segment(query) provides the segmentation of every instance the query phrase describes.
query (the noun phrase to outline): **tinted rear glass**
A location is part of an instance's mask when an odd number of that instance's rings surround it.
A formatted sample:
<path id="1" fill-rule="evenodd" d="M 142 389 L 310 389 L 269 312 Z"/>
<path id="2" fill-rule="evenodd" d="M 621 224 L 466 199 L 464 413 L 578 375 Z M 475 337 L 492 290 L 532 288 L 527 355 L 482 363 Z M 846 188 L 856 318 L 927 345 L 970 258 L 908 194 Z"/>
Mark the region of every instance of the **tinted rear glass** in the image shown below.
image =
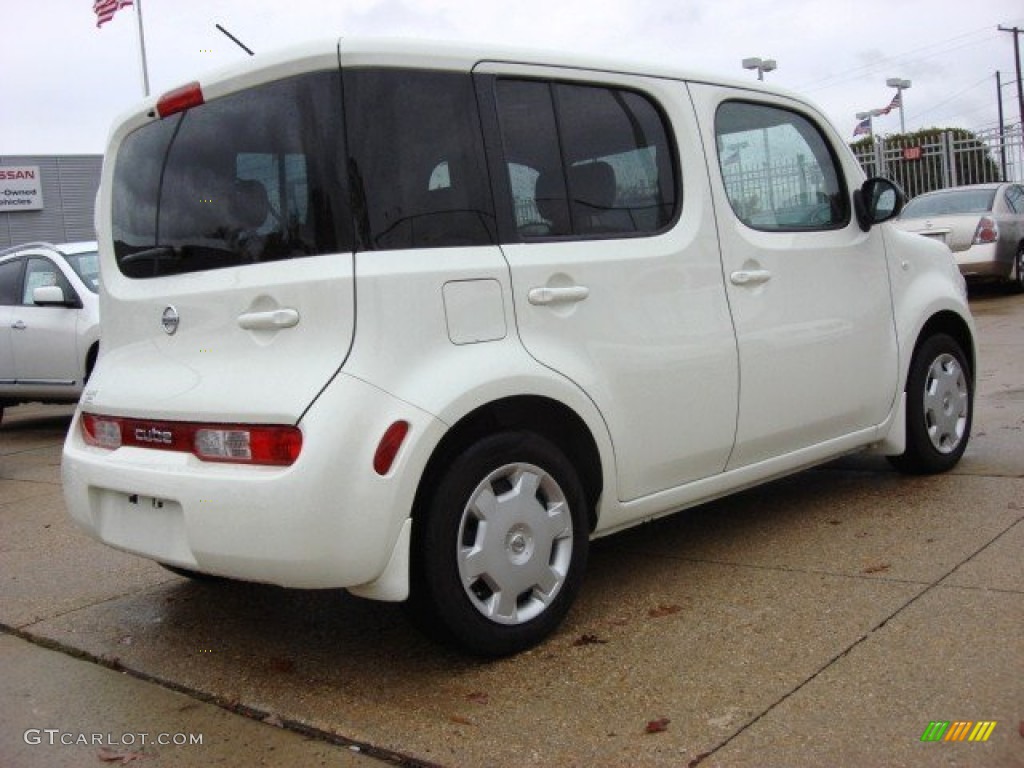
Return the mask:
<path id="1" fill-rule="evenodd" d="M 495 220 L 483 146 L 482 132 L 470 74 L 396 69 L 355 69 L 346 71 L 344 78 L 349 143 L 351 150 L 350 170 L 357 217 L 360 249 L 377 250 L 471 246 L 495 243 Z"/>
<path id="2" fill-rule="evenodd" d="M 976 190 L 952 191 L 922 196 L 911 200 L 904 209 L 900 218 L 905 219 L 931 217 L 945 215 L 955 215 L 991 212 L 997 189 L 980 189 Z"/>
<path id="3" fill-rule="evenodd" d="M 122 142 L 114 171 L 113 226 L 115 253 L 120 270 L 129 277 L 153 277 L 341 251 L 352 251 L 351 219 L 345 187 L 340 74 L 328 72 L 295 77 L 236 93 L 142 127 Z"/>

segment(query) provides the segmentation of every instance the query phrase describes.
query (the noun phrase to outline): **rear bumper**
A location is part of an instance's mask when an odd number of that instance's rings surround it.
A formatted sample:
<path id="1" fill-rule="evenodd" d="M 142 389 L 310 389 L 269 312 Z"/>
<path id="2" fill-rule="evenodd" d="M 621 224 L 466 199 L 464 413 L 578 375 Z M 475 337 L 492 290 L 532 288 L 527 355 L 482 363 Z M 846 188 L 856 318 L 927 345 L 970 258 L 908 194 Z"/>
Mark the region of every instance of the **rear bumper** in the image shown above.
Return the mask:
<path id="1" fill-rule="evenodd" d="M 61 475 L 69 514 L 85 532 L 114 547 L 183 568 L 235 578 L 303 588 L 332 588 L 364 585 L 378 578 L 389 562 L 405 520 L 409 517 L 419 477 L 433 447 L 445 430 L 441 422 L 378 389 L 353 378 L 339 374 L 298 425 L 303 431 L 303 449 L 296 463 L 288 468 L 248 467 L 203 462 L 190 455 L 130 447 L 109 451 L 85 445 L 80 432 L 80 413 L 76 415 L 65 444 Z M 372 469 L 373 454 L 382 433 L 397 419 L 407 420 L 412 427 L 387 477 L 378 476 Z"/>
<path id="2" fill-rule="evenodd" d="M 973 245 L 963 251 L 954 251 L 954 257 L 962 275 L 969 280 L 1001 279 L 1009 279 L 1012 274 L 1013 265 L 1012 260 L 999 260 L 996 243 Z"/>

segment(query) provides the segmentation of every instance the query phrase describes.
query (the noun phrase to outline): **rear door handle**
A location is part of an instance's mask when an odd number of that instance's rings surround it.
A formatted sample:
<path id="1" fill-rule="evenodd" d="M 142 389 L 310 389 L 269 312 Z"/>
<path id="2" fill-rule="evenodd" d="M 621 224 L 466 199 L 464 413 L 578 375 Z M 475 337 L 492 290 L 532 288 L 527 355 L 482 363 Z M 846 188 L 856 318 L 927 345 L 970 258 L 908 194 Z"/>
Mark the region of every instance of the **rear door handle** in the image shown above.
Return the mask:
<path id="1" fill-rule="evenodd" d="M 571 286 L 567 287 L 536 287 L 529 290 L 528 295 L 529 304 L 537 305 L 547 305 L 578 302 L 586 299 L 589 295 L 589 288 L 582 286 Z"/>
<path id="2" fill-rule="evenodd" d="M 23 330 L 27 328 L 27 326 L 25 322 L 21 320 L 18 320 L 12 324 L 11 328 L 17 330 Z"/>
<path id="3" fill-rule="evenodd" d="M 731 273 L 730 278 L 731 282 L 735 285 L 741 286 L 762 284 L 771 279 L 772 275 L 770 271 L 766 270 L 742 270 Z"/>
<path id="4" fill-rule="evenodd" d="M 274 310 L 244 313 L 238 317 L 238 325 L 245 330 L 277 330 L 294 327 L 300 321 L 300 316 L 297 310 L 290 308 L 279 308 Z"/>

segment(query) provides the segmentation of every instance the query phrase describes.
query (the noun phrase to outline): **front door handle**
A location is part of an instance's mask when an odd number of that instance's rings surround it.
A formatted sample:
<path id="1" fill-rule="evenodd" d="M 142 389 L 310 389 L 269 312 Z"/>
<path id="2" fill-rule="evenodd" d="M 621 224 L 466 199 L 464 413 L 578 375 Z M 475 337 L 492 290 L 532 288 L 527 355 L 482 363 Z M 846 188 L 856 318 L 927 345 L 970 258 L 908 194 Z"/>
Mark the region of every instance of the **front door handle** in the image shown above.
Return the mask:
<path id="1" fill-rule="evenodd" d="M 21 320 L 17 320 L 12 324 L 11 328 L 17 330 L 24 330 L 28 327 L 25 322 Z"/>
<path id="2" fill-rule="evenodd" d="M 731 273 L 730 279 L 733 284 L 740 286 L 755 285 L 762 284 L 771 279 L 772 275 L 770 271 L 766 270 L 742 270 Z"/>
<path id="3" fill-rule="evenodd" d="M 528 299 L 530 304 L 539 306 L 557 304 L 578 302 L 586 299 L 589 295 L 589 288 L 582 286 L 570 286 L 566 287 L 536 287 L 529 290 Z"/>
<path id="4" fill-rule="evenodd" d="M 290 308 L 279 308 L 275 310 L 244 313 L 238 317 L 238 323 L 241 328 L 247 330 L 277 330 L 293 327 L 298 324 L 300 317 L 297 310 Z"/>

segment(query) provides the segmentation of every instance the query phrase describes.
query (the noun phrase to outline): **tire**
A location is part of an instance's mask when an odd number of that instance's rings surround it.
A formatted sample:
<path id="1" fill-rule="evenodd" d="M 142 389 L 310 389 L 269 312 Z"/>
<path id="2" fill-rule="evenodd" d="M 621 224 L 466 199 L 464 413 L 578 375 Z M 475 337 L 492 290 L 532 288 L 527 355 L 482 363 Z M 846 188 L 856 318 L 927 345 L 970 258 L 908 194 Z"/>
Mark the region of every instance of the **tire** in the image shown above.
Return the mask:
<path id="1" fill-rule="evenodd" d="M 947 471 L 957 464 L 965 451 L 969 439 L 973 415 L 974 392 L 972 371 L 960 346 L 952 337 L 940 333 L 927 338 L 916 351 L 912 361 L 906 389 L 907 445 L 903 455 L 889 458 L 898 470 L 911 474 L 933 474 Z"/>
<path id="2" fill-rule="evenodd" d="M 1015 258 L 1013 273 L 1009 284 L 1011 292 L 1016 293 L 1024 292 L 1024 242 L 1018 248 Z"/>
<path id="3" fill-rule="evenodd" d="M 574 468 L 559 449 L 542 437 L 529 432 L 504 432 L 479 440 L 454 459 L 438 479 L 426 504 L 415 517 L 409 608 L 413 619 L 427 634 L 479 656 L 498 657 L 523 651 L 542 641 L 561 623 L 580 588 L 590 542 L 584 492 Z"/>

